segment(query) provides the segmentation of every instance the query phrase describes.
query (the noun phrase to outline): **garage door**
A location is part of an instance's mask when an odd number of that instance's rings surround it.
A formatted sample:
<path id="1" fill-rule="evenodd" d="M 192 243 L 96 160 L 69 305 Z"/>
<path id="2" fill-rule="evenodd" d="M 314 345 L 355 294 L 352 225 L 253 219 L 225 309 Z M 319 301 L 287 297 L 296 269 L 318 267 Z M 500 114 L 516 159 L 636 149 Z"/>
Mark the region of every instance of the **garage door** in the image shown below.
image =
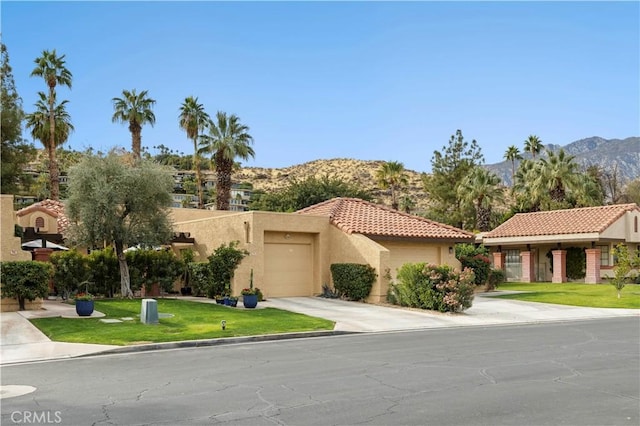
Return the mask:
<path id="1" fill-rule="evenodd" d="M 265 269 L 263 291 L 267 297 L 313 296 L 313 290 L 312 286 L 313 280 L 312 246 L 308 244 L 265 243 Z"/>
<path id="2" fill-rule="evenodd" d="M 393 279 L 395 280 L 397 271 L 404 263 L 419 263 L 421 262 L 439 264 L 440 262 L 440 251 L 438 246 L 413 243 L 401 243 L 385 242 L 384 246 L 390 250 L 390 272 Z"/>

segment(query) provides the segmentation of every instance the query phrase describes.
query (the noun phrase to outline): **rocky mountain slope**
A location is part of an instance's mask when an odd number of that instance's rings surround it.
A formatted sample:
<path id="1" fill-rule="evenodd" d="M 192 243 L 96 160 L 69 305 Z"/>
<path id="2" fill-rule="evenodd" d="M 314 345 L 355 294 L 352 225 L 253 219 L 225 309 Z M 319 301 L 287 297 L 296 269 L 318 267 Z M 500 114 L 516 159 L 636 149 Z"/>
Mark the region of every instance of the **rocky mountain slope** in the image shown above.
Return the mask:
<path id="1" fill-rule="evenodd" d="M 575 156 L 575 161 L 583 167 L 597 165 L 610 171 L 613 166 L 617 164 L 618 172 L 623 181 L 628 181 L 640 177 L 640 137 L 631 137 L 624 139 L 606 139 L 599 137 L 592 137 L 576 141 L 564 146 L 551 144 L 545 145 L 546 149 L 556 152 L 563 148 L 567 154 Z M 511 185 L 512 164 L 508 160 L 496 164 L 486 165 L 489 169 L 498 175 L 506 184 Z M 527 153 L 524 158 L 532 158 Z"/>

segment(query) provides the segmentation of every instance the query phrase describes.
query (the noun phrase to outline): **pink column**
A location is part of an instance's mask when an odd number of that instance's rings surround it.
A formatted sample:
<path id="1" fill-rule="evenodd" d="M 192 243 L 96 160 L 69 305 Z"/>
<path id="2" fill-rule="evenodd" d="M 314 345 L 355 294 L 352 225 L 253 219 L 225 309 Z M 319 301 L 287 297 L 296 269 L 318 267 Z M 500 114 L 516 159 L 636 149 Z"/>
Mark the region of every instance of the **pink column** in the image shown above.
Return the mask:
<path id="1" fill-rule="evenodd" d="M 566 250 L 552 250 L 553 260 L 553 272 L 552 283 L 562 283 L 567 282 L 566 271 Z"/>
<path id="2" fill-rule="evenodd" d="M 586 270 L 585 283 L 602 283 L 600 272 L 600 258 L 601 250 L 596 248 L 597 249 L 586 249 Z"/>
<path id="3" fill-rule="evenodd" d="M 535 278 L 534 259 L 532 251 L 520 251 L 522 272 L 521 277 L 522 282 L 530 283 L 531 282 L 535 282 Z"/>
<path id="4" fill-rule="evenodd" d="M 505 266 L 505 255 L 507 255 L 503 252 L 494 252 L 493 254 L 492 252 L 493 258 L 493 267 L 496 269 L 500 270 L 504 270 Z"/>

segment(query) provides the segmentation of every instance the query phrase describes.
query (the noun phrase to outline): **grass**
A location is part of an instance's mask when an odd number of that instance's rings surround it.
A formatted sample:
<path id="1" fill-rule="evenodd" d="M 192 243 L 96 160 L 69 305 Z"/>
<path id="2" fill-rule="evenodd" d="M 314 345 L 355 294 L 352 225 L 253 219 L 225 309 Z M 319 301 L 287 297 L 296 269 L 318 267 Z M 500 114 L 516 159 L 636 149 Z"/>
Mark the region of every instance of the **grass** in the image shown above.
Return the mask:
<path id="1" fill-rule="evenodd" d="M 135 321 L 124 321 L 120 323 L 104 323 L 97 319 L 49 318 L 33 319 L 32 323 L 52 340 L 65 342 L 122 345 L 219 338 L 320 330 L 332 330 L 335 322 L 272 308 L 256 309 L 251 310 L 232 308 L 214 304 L 168 299 L 158 299 L 158 313 L 163 314 L 174 314 L 169 318 L 160 318 L 158 325 L 141 324 L 139 320 L 141 300 L 133 300 L 95 300 L 95 309 L 105 314 L 104 318 L 119 319 L 125 317 L 133 317 Z M 221 320 L 226 320 L 226 330 L 221 329 Z"/>
<path id="2" fill-rule="evenodd" d="M 543 283 L 504 283 L 499 286 L 498 290 L 508 290 L 523 291 L 524 293 L 496 296 L 501 298 L 526 301 L 586 307 L 609 308 L 623 308 L 640 309 L 640 285 L 632 284 L 627 284 L 621 292 L 621 298 L 617 299 L 617 291 L 613 285 L 607 283 L 599 284 L 588 284 L 566 283 L 559 284 Z"/>

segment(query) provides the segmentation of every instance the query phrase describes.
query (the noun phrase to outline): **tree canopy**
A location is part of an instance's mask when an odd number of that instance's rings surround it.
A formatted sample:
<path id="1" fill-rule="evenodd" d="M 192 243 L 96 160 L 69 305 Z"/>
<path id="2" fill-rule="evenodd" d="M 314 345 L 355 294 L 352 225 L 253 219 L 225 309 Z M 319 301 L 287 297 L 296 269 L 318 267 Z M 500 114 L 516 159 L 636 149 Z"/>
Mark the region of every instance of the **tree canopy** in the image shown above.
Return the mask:
<path id="1" fill-rule="evenodd" d="M 124 253 L 125 246 L 139 245 L 149 246 L 167 243 L 171 237 L 172 229 L 167 210 L 172 201 L 171 194 L 173 183 L 171 172 L 162 166 L 149 161 L 136 159 L 127 154 L 112 152 L 105 156 L 87 156 L 69 170 L 69 181 L 67 211 L 72 224 L 69 234 L 70 239 L 76 243 L 99 248 L 113 244 L 120 265 L 121 277 L 121 293 L 123 297 L 132 297 L 128 267 Z"/>

